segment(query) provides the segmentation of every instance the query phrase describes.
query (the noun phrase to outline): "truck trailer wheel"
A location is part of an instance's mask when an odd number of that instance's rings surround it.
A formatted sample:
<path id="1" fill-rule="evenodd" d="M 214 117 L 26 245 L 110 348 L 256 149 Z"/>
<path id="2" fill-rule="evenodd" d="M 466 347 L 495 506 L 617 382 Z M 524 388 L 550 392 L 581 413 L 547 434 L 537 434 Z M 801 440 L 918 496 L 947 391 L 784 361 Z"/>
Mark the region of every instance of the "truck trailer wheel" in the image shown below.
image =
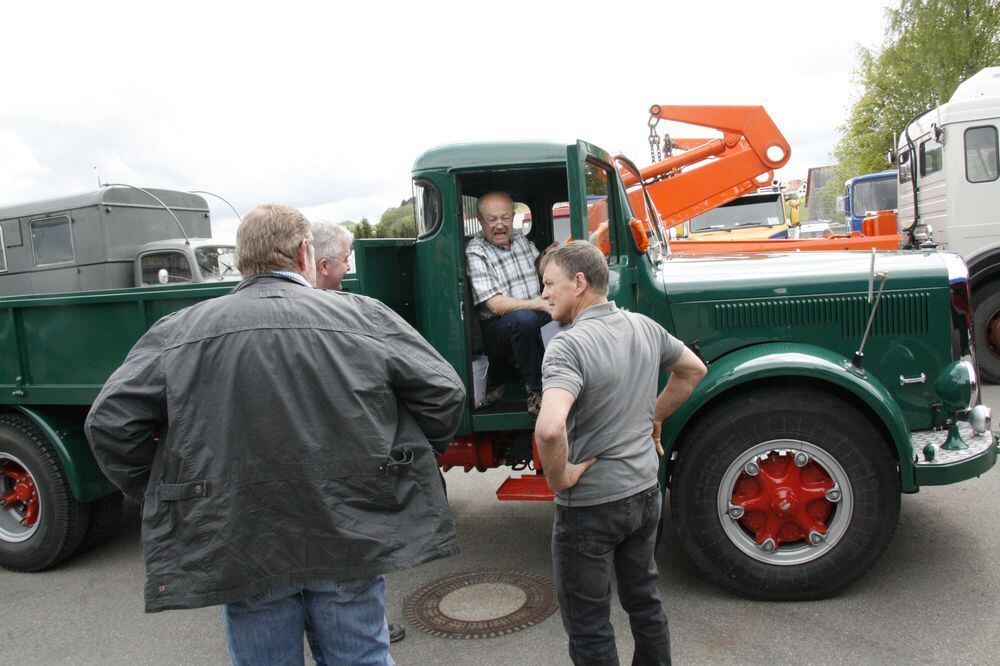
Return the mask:
<path id="1" fill-rule="evenodd" d="M 37 571 L 54 566 L 74 553 L 79 546 L 87 530 L 88 509 L 73 497 L 68 481 L 57 456 L 40 433 L 22 417 L 3 414 L 0 418 L 0 533 L 0 566 L 16 571 Z"/>
<path id="2" fill-rule="evenodd" d="M 1000 286 L 996 283 L 989 283 L 981 287 L 973 297 L 974 307 L 973 319 L 975 343 L 980 376 L 983 381 L 993 384 L 1000 384 Z"/>
<path id="3" fill-rule="evenodd" d="M 900 509 L 900 482 L 895 463 L 883 437 L 864 415 L 844 400 L 817 390 L 781 388 L 744 394 L 718 406 L 699 421 L 682 443 L 671 491 L 671 507 L 682 544 L 695 563 L 715 582 L 741 596 L 761 600 L 808 600 L 829 597 L 863 575 L 879 557 L 894 532 Z"/>

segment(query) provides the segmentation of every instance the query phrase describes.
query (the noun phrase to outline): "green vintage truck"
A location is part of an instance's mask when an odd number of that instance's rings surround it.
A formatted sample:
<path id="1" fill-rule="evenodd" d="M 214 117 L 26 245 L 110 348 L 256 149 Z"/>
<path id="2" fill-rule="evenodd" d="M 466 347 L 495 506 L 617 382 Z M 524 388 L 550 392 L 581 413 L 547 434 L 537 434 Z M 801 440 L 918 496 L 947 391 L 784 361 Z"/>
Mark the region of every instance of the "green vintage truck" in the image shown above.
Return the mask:
<path id="1" fill-rule="evenodd" d="M 837 592 L 869 569 L 891 537 L 898 519 L 901 494 L 976 477 L 993 467 L 998 451 L 987 408 L 979 404 L 966 268 L 958 256 L 941 253 L 801 253 L 672 257 L 641 184 L 634 164 L 585 143 L 495 143 L 452 145 L 425 152 L 412 167 L 417 239 L 357 240 L 354 271 L 343 287 L 384 300 L 417 328 L 454 367 L 468 388 L 468 403 L 456 439 L 439 461 L 443 468 L 486 469 L 507 465 L 514 473 L 497 491 L 499 499 L 549 499 L 539 468 L 522 387 L 511 381 L 503 401 L 476 409 L 483 371 L 482 342 L 465 275 L 463 244 L 477 231 L 476 198 L 492 190 L 507 190 L 531 218 L 515 222 L 540 249 L 558 239 L 552 213 L 569 207 L 571 236 L 585 239 L 606 222 L 607 235 L 601 241 L 611 269 L 610 295 L 621 307 L 647 314 L 687 343 L 709 364 L 709 374 L 685 406 L 664 425 L 662 478 L 680 540 L 697 565 L 721 586 L 747 597 L 776 600 L 821 598 Z M 77 549 L 110 489 L 91 458 L 80 428 L 91 399 L 140 333 L 157 317 L 195 301 L 224 293 L 229 285 L 169 284 L 70 294 L 0 298 L 2 369 L 0 376 L 0 496 L 9 498 L 0 513 L 0 565 L 26 571 L 52 566 Z"/>

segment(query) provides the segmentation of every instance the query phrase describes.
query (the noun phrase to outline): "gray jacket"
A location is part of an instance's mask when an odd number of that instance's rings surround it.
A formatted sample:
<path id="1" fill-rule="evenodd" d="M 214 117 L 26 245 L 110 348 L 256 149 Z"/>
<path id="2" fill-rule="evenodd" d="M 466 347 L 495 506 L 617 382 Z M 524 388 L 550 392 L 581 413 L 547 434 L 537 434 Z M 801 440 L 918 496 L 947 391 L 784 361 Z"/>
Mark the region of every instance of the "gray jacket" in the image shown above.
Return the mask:
<path id="1" fill-rule="evenodd" d="M 362 296 L 311 289 L 280 275 L 247 278 L 229 295 L 199 303 L 159 320 L 137 343 L 119 369 L 108 380 L 87 417 L 86 432 L 100 467 L 128 496 L 142 502 L 142 546 L 146 569 L 146 611 L 188 608 L 260 598 L 276 587 L 320 579 L 355 579 L 402 569 L 459 552 L 434 453 L 444 451 L 459 422 L 464 398 L 462 384 L 448 363 L 398 315 L 379 302 Z"/>

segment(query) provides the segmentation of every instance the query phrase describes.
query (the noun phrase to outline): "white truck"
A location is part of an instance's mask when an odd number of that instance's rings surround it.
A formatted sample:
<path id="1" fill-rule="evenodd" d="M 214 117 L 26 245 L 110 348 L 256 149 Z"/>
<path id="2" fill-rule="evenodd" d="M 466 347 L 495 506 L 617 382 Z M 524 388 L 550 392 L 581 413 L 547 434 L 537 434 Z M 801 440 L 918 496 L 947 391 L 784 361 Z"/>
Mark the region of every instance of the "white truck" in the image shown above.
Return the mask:
<path id="1" fill-rule="evenodd" d="M 973 321 L 981 378 L 1000 384 L 1000 155 L 997 150 L 1000 131 L 1000 67 L 988 67 L 960 84 L 948 102 L 924 113 L 910 122 L 903 132 L 895 152 L 889 157 L 898 163 L 898 219 L 904 245 L 912 247 L 935 247 L 960 254 L 969 266 L 974 313 Z"/>

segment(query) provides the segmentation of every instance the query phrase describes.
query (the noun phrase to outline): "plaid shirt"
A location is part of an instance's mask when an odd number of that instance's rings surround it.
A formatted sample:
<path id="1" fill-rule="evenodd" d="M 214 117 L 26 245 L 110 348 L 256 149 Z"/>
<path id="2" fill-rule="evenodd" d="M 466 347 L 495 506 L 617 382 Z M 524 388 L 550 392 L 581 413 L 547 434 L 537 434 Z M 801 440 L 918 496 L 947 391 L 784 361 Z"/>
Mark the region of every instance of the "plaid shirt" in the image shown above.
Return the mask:
<path id="1" fill-rule="evenodd" d="M 513 231 L 510 248 L 499 247 L 487 241 L 481 232 L 471 239 L 466 246 L 466 256 L 473 300 L 482 319 L 488 319 L 498 316 L 482 304 L 497 294 L 520 299 L 531 299 L 539 296 L 538 279 L 534 263 L 539 254 L 537 248 L 519 231 Z"/>

